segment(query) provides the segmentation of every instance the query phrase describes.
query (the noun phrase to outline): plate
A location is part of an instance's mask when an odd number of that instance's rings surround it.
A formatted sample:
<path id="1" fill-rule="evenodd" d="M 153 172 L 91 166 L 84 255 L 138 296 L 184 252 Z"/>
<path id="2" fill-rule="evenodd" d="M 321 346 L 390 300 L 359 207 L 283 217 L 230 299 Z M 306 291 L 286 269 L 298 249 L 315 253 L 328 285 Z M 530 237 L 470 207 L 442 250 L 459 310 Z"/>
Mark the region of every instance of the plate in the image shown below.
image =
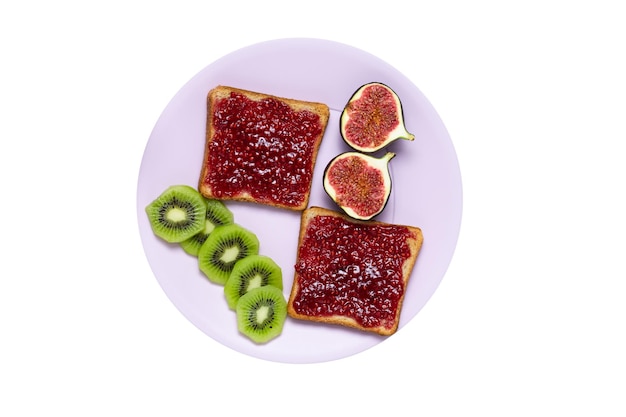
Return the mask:
<path id="1" fill-rule="evenodd" d="M 417 138 L 413 141 L 397 141 L 387 148 L 398 155 L 391 161 L 392 191 L 388 205 L 376 220 L 421 227 L 424 237 L 424 243 L 407 287 L 398 332 L 424 307 L 442 280 L 452 258 L 459 234 L 462 208 L 462 185 L 457 156 L 445 126 L 428 100 L 410 80 L 387 63 L 365 51 L 329 40 L 297 38 L 266 41 L 237 50 L 208 65 L 182 87 L 160 115 L 148 140 L 141 163 L 137 187 L 137 213 L 140 236 L 148 262 L 159 284 L 176 308 L 200 330 L 218 342 L 243 354 L 270 361 L 286 363 L 314 363 L 340 359 L 359 353 L 389 338 L 338 326 L 311 323 L 288 318 L 280 336 L 264 345 L 256 345 L 237 331 L 235 313 L 227 307 L 221 286 L 209 282 L 198 269 L 197 259 L 184 253 L 178 245 L 165 243 L 152 233 L 144 208 L 166 188 L 174 183 L 197 186 L 205 143 L 206 95 L 216 84 L 229 85 L 279 96 L 326 103 L 332 112 L 317 158 L 309 204 L 337 209 L 322 188 L 322 174 L 327 163 L 336 155 L 348 150 L 339 134 L 339 116 L 348 99 L 360 85 L 374 81 L 382 82 L 394 89 L 401 99 L 407 128 Z M 272 257 L 283 269 L 284 295 L 288 297 L 292 284 L 300 220 L 300 213 L 247 203 L 228 202 L 228 206 L 234 213 L 235 221 L 257 234 L 260 242 L 260 253 Z"/>

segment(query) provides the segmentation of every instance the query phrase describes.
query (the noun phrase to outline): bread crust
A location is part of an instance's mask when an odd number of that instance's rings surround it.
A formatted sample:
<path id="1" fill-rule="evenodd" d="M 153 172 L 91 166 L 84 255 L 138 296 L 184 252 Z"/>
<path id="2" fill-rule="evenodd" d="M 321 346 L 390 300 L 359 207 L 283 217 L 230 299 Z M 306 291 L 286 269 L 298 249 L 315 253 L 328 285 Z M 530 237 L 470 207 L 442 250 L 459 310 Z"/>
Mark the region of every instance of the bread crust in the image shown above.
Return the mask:
<path id="1" fill-rule="evenodd" d="M 319 148 L 321 144 L 330 115 L 327 104 L 282 97 L 228 86 L 219 85 L 208 92 L 207 99 L 207 113 L 205 146 L 203 160 L 198 189 L 206 198 L 244 201 L 258 203 L 291 210 L 302 211 L 307 207 L 310 195 L 313 173 Z M 245 191 L 235 195 L 223 196 L 218 196 L 205 180 L 210 169 L 209 165 L 210 145 L 215 135 L 212 110 L 220 99 L 229 97 L 233 93 L 238 93 L 253 101 L 258 101 L 268 99 L 273 99 L 288 105 L 293 111 L 301 111 L 305 110 L 318 115 L 322 132 L 313 138 L 310 163 L 306 167 L 311 179 L 305 186 L 306 190 L 303 201 L 297 205 L 292 205 L 273 199 L 261 201 Z"/>
<path id="2" fill-rule="evenodd" d="M 344 326 L 385 336 L 393 335 L 397 330 L 407 286 L 423 242 L 423 235 L 421 229 L 417 227 L 402 225 L 393 225 L 405 228 L 412 233 L 412 237 L 407 239 L 406 242 L 410 250 L 410 255 L 404 262 L 402 268 L 402 278 L 404 289 L 398 302 L 393 321 L 390 325 L 383 325 L 376 327 L 364 327 L 351 317 L 342 315 L 322 316 L 312 316 L 298 313 L 294 307 L 294 303 L 298 296 L 300 289 L 300 279 L 297 269 L 294 273 L 294 277 L 287 308 L 289 316 L 296 319 Z M 307 228 L 311 221 L 318 216 L 332 216 L 344 219 L 352 224 L 370 226 L 390 224 L 372 220 L 365 221 L 353 219 L 342 213 L 319 207 L 310 207 L 302 212 L 299 234 L 297 257 L 299 259 Z"/>

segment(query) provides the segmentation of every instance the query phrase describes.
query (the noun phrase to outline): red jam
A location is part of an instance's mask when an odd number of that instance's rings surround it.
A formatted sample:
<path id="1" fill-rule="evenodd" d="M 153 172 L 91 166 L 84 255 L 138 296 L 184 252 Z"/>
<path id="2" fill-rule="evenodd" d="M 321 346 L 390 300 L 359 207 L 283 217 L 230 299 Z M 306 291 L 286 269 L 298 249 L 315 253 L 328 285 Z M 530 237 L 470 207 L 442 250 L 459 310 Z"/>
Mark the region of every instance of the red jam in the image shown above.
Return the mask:
<path id="1" fill-rule="evenodd" d="M 240 94 L 233 92 L 229 97 L 218 100 L 213 109 L 212 119 L 215 135 L 210 144 L 207 175 L 204 180 L 211 188 L 216 197 L 234 197 L 247 193 L 259 202 L 295 207 L 305 202 L 309 192 L 312 179 L 315 141 L 323 129 L 318 115 L 306 110 L 294 111 L 286 104 L 276 99 L 270 98 L 257 101 L 251 100 Z"/>
<path id="2" fill-rule="evenodd" d="M 403 263 L 410 257 L 410 249 L 406 241 L 410 237 L 415 237 L 406 227 L 393 225 L 367 225 L 355 224 L 343 219 L 331 216 L 319 216 L 311 220 L 305 232 L 295 267 L 298 277 L 299 291 L 294 300 L 293 306 L 297 313 L 310 316 L 326 316 L 339 315 L 351 317 L 362 326 L 368 328 L 383 326 L 389 328 L 393 325 L 399 304 L 405 290 L 402 272 Z"/>

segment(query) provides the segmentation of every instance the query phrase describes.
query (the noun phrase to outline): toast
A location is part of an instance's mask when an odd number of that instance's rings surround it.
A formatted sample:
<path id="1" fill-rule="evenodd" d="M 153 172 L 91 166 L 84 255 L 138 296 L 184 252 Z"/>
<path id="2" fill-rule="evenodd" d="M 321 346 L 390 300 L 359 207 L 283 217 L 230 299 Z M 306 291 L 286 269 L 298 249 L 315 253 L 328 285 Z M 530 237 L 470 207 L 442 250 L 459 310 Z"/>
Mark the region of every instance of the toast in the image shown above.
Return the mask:
<path id="1" fill-rule="evenodd" d="M 315 164 L 330 114 L 327 104 L 287 98 L 225 86 L 217 86 L 207 94 L 206 144 L 198 188 L 203 196 L 213 199 L 246 201 L 299 211 L 304 210 L 308 204 Z"/>
<path id="2" fill-rule="evenodd" d="M 288 313 L 292 318 L 304 320 L 345 326 L 385 336 L 389 336 L 397 331 L 407 285 L 423 242 L 422 229 L 412 226 L 396 225 L 372 220 L 366 221 L 355 220 L 342 213 L 319 207 L 311 207 L 302 212 L 293 284 L 288 301 Z"/>

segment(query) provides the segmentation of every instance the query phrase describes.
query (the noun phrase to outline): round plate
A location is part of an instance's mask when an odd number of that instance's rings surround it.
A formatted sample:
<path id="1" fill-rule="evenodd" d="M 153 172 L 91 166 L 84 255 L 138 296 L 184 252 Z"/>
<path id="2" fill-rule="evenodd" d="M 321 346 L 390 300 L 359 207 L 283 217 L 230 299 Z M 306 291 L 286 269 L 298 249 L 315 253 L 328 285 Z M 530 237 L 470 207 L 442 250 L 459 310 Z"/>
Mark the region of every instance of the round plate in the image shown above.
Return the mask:
<path id="1" fill-rule="evenodd" d="M 392 192 L 388 205 L 376 220 L 422 228 L 424 242 L 407 288 L 398 331 L 420 311 L 438 287 L 451 260 L 458 238 L 462 207 L 461 177 L 454 147 L 442 122 L 429 102 L 412 82 L 392 67 L 373 55 L 346 45 L 330 41 L 313 39 L 283 39 L 260 43 L 233 52 L 205 68 L 182 87 L 165 109 L 156 124 L 145 149 L 138 178 L 137 213 L 140 233 L 146 256 L 157 280 L 171 301 L 188 320 L 213 339 L 241 353 L 266 360 L 289 363 L 312 363 L 340 359 L 365 350 L 384 341 L 385 337 L 339 326 L 311 323 L 288 318 L 280 336 L 264 345 L 256 345 L 237 331 L 235 312 L 228 309 L 221 286 L 209 282 L 198 269 L 197 259 L 188 255 L 176 244 L 168 244 L 153 234 L 144 210 L 146 206 L 170 185 L 179 184 L 197 186 L 203 157 L 206 121 L 206 96 L 210 89 L 221 84 L 279 96 L 326 103 L 331 110 L 331 117 L 318 154 L 309 205 L 337 209 L 322 188 L 322 174 L 327 163 L 336 155 L 348 150 L 339 134 L 339 116 L 348 99 L 359 86 L 372 81 L 383 82 L 396 91 L 402 102 L 407 129 L 416 136 L 414 141 L 398 140 L 387 148 L 398 154 L 391 162 Z M 255 233 L 260 241 L 260 253 L 271 257 L 282 267 L 285 298 L 291 290 L 301 213 L 248 203 L 226 202 L 235 215 L 235 221 Z"/>

